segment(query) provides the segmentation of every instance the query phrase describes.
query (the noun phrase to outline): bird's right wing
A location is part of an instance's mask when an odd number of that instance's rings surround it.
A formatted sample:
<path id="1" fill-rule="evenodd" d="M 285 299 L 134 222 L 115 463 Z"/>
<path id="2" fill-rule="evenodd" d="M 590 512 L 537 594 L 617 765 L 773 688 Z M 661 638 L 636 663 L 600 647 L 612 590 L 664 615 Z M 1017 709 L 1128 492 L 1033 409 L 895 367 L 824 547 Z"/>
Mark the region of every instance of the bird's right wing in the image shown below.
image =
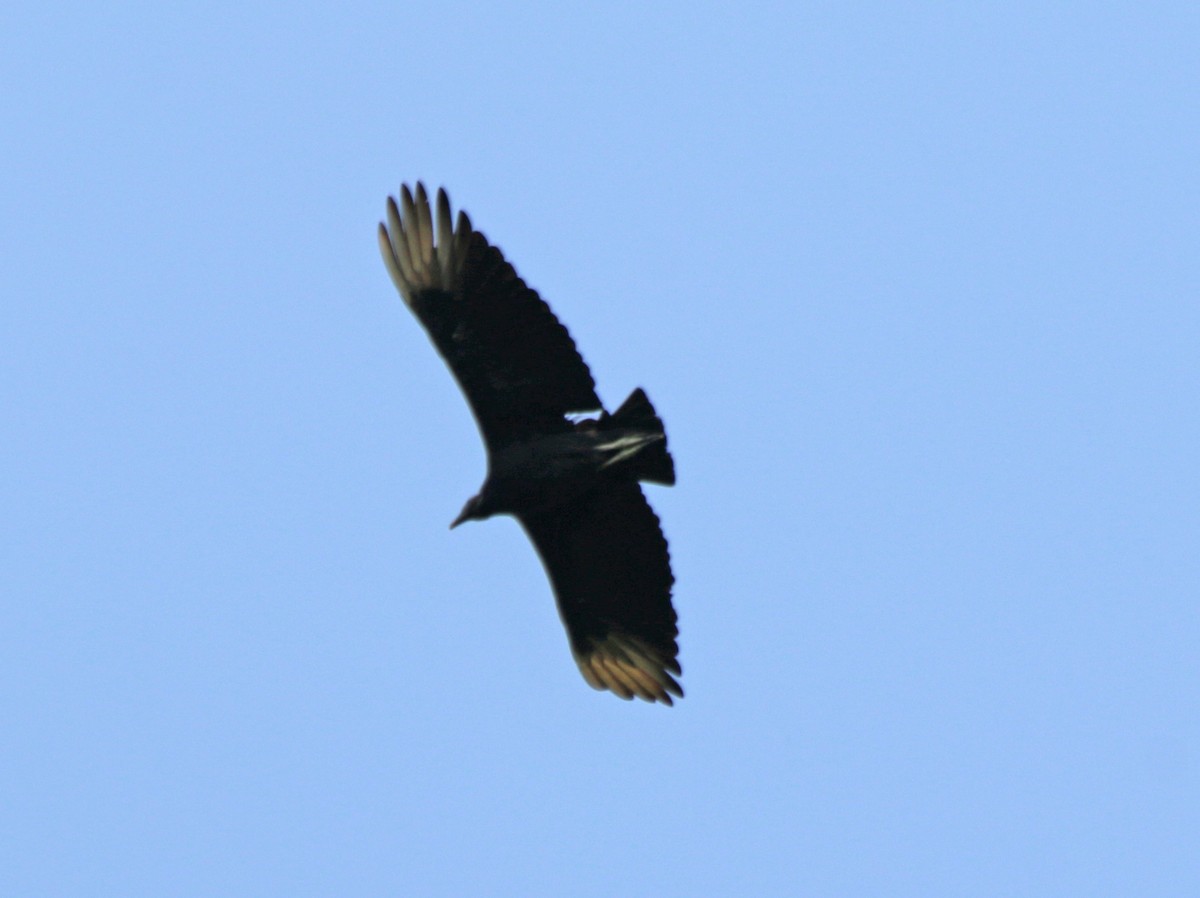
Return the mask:
<path id="1" fill-rule="evenodd" d="M 542 434 L 568 430 L 565 414 L 602 408 L 590 373 L 567 331 L 536 292 L 525 284 L 514 269 L 460 211 L 454 228 L 446 191 L 438 191 L 436 234 L 428 196 L 419 182 L 414 195 L 403 185 L 399 204 L 389 196 L 386 223 L 379 226 L 380 249 L 392 280 L 450 368 L 468 400 L 489 450 L 533 432 Z"/>
<path id="2" fill-rule="evenodd" d="M 683 697 L 683 691 L 672 675 L 679 676 L 677 616 L 671 603 L 672 576 L 668 547 L 657 518 L 636 482 L 607 481 L 583 496 L 536 514 L 518 517 L 538 551 L 554 589 L 560 613 L 569 635 L 573 655 L 586 681 L 596 689 L 608 689 L 625 699 L 636 697 L 672 705 L 671 695 Z"/>

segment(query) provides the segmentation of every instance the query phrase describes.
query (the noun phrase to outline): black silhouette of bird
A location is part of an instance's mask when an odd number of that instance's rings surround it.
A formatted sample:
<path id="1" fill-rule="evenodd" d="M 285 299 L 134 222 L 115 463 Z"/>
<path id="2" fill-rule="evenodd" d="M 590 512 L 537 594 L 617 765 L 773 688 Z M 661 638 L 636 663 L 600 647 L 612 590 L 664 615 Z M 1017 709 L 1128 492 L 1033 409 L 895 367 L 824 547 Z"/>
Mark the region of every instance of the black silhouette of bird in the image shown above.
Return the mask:
<path id="1" fill-rule="evenodd" d="M 403 185 L 399 203 L 389 196 L 386 222 L 379 225 L 380 250 L 392 280 L 458 381 L 476 418 L 488 454 L 488 475 L 451 526 L 504 513 L 517 517 L 536 548 L 550 579 L 575 659 L 585 680 L 594 688 L 671 705 L 672 695 L 680 697 L 677 617 L 671 603 L 672 576 L 667 541 L 638 481 L 673 485 L 675 473 L 663 425 L 645 393 L 637 388 L 613 414 L 604 411 L 591 375 L 565 327 L 461 210 L 454 222 L 445 190 L 438 190 L 436 224 L 424 186 L 418 182 L 415 193 Z M 598 412 L 595 417 L 579 421 L 577 413 Z"/>

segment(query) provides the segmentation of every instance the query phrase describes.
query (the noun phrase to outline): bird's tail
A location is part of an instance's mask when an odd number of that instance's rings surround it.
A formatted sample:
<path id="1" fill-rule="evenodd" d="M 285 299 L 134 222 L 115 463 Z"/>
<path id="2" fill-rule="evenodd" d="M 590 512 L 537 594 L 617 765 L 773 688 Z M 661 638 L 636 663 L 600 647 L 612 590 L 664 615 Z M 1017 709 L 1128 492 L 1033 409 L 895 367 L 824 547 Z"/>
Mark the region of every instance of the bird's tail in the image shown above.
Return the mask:
<path id="1" fill-rule="evenodd" d="M 634 471 L 636 479 L 666 485 L 675 485 L 674 463 L 667 446 L 667 440 L 663 423 L 643 390 L 637 387 L 620 407 L 608 417 L 608 427 L 633 430 L 645 435 L 658 438 L 649 442 L 637 453 Z"/>

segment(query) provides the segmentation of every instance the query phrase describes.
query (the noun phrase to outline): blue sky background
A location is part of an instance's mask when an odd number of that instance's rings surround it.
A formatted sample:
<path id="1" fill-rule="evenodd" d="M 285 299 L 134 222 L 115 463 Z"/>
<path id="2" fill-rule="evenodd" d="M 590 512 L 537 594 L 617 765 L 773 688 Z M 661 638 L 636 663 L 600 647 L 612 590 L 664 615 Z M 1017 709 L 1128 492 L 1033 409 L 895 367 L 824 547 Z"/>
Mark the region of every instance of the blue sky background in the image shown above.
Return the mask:
<path id="1" fill-rule="evenodd" d="M 10 4 L 0 65 L 0 230 L 0 892 L 6 895 L 890 895 L 1200 895 L 1200 618 L 1197 613 L 1200 149 L 1195 3 L 331 4 Z M 680 484 L 648 490 L 672 546 L 687 698 L 671 710 L 590 691 L 574 668 L 538 558 L 511 520 L 445 529 L 484 475 L 482 446 L 458 389 L 388 281 L 374 241 L 386 194 L 417 178 L 446 187 L 570 327 L 609 405 L 642 384 L 666 419 Z"/>

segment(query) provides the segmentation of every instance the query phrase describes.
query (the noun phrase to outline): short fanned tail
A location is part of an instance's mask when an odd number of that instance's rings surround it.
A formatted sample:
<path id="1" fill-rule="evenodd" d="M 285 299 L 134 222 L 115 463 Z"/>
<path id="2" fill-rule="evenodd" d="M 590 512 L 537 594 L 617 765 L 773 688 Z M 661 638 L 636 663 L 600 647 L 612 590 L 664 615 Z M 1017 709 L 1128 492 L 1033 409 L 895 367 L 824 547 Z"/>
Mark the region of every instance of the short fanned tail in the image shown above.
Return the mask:
<path id="1" fill-rule="evenodd" d="M 615 412 L 602 418 L 602 426 L 628 428 L 661 437 L 645 447 L 638 453 L 635 479 L 669 486 L 675 484 L 674 462 L 668 448 L 664 425 L 643 389 L 637 387 Z"/>

